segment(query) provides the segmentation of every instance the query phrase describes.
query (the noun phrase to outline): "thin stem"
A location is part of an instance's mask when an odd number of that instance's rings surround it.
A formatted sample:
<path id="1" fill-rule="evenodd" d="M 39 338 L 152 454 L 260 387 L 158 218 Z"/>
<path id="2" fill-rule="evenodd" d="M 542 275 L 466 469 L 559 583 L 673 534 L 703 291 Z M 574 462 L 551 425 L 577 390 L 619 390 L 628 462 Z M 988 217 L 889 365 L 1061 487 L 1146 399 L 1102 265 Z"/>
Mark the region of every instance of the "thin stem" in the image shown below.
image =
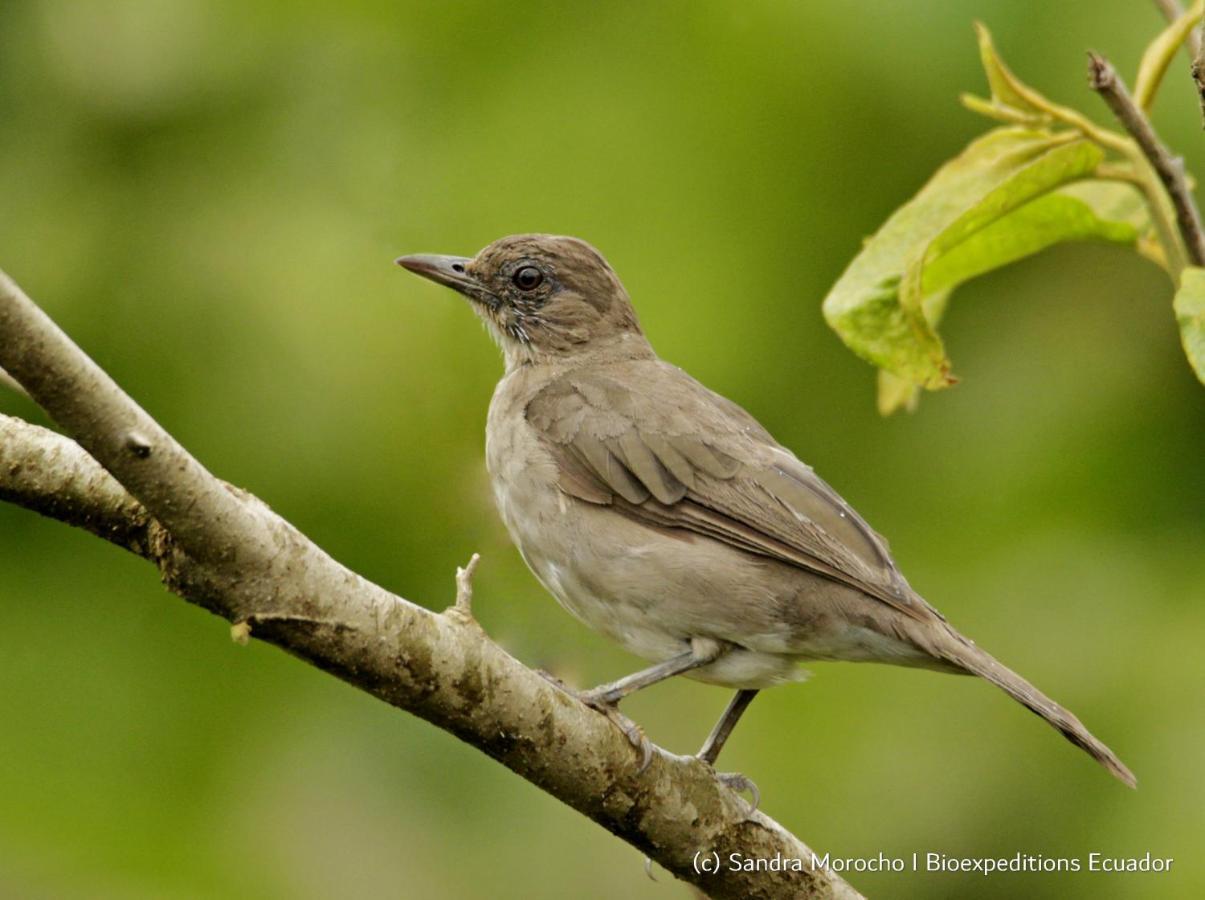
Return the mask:
<path id="1" fill-rule="evenodd" d="M 1205 265 L 1205 234 L 1202 229 L 1201 218 L 1186 180 L 1182 161 L 1172 155 L 1159 139 L 1147 117 L 1135 103 L 1121 78 L 1109 62 L 1098 54 L 1089 52 L 1089 73 L 1091 87 L 1100 94 L 1119 121 L 1134 139 L 1165 188 L 1174 208 L 1177 225 L 1190 261 L 1197 266 Z"/>
<path id="2" fill-rule="evenodd" d="M 1202 125 L 1205 129 L 1205 23 L 1201 26 L 1191 30 L 1186 42 L 1186 47 L 1190 55 L 1191 65 L 1190 71 L 1198 93 L 1202 117 Z M 1155 0 L 1156 4 L 1168 20 L 1173 22 L 1183 14 L 1183 10 L 1178 0 Z"/>
<path id="3" fill-rule="evenodd" d="M 1183 14 L 1183 9 L 1178 0 L 1154 0 L 1155 4 L 1169 21 L 1173 21 Z"/>
<path id="4" fill-rule="evenodd" d="M 1150 109 L 1161 82 L 1174 57 L 1182 47 L 1191 44 L 1194 35 L 1198 35 L 1198 27 L 1205 13 L 1205 0 L 1194 0 L 1189 10 L 1180 14 L 1148 45 L 1142 57 L 1133 90 L 1133 98 L 1137 106 L 1144 110 Z"/>
<path id="5" fill-rule="evenodd" d="M 1108 129 L 1100 127 L 1085 116 L 1070 108 L 1051 104 L 1050 112 L 1054 118 L 1075 129 L 1085 137 L 1091 139 L 1101 146 L 1122 154 L 1128 154 L 1131 148 L 1131 142 L 1121 135 Z"/>
<path id="6" fill-rule="evenodd" d="M 1155 4 L 1169 22 L 1175 22 L 1183 16 L 1185 11 L 1182 5 L 1176 0 L 1154 0 Z M 1192 60 L 1198 59 L 1202 49 L 1202 37 L 1200 29 L 1193 29 L 1186 42 L 1186 48 Z"/>
<path id="7" fill-rule="evenodd" d="M 1131 169 L 1121 164 L 1100 163 L 1092 173 L 1093 177 L 1100 179 L 1127 183 L 1139 188 L 1144 188 L 1145 184 L 1142 178 Z"/>

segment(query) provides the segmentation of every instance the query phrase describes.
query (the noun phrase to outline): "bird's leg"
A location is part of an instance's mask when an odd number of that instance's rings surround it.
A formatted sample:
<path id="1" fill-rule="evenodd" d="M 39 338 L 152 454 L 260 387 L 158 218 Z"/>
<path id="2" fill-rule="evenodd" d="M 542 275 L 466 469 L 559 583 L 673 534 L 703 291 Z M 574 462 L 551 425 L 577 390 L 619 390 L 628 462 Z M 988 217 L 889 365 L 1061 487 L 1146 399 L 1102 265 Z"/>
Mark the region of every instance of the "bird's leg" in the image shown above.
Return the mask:
<path id="1" fill-rule="evenodd" d="M 726 646 L 715 640 L 695 638 L 686 652 L 617 680 L 577 694 L 579 698 L 590 707 L 603 713 L 626 735 L 633 746 L 642 752 L 642 761 L 638 771 L 643 772 L 651 762 L 652 746 L 636 723 L 619 712 L 617 706 L 620 700 L 641 689 L 687 671 L 710 664 L 727 650 Z"/>
<path id="2" fill-rule="evenodd" d="M 712 657 L 700 661 L 692 650 L 612 682 L 601 685 L 588 691 L 582 692 L 581 698 L 590 705 L 614 705 L 632 693 L 673 676 L 712 662 Z"/>
<path id="3" fill-rule="evenodd" d="M 737 691 L 705 742 L 697 757 L 710 765 L 714 765 L 723 747 L 738 721 L 758 692 L 758 689 L 742 689 Z"/>
<path id="4" fill-rule="evenodd" d="M 758 689 L 741 689 L 735 694 L 696 757 L 713 767 L 719 754 L 743 713 L 758 693 Z M 719 780 L 730 788 L 738 792 L 748 791 L 753 798 L 752 809 L 756 810 L 760 803 L 760 793 L 754 782 L 746 776 L 738 773 L 716 773 Z"/>

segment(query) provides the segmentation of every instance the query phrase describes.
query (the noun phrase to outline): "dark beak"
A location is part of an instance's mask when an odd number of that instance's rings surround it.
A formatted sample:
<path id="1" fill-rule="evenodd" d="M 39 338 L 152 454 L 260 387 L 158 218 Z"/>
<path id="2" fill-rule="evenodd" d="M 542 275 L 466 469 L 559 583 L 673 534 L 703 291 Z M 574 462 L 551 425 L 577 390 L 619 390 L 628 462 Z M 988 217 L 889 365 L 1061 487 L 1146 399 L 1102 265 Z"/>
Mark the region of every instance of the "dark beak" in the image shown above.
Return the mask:
<path id="1" fill-rule="evenodd" d="M 482 286 L 466 272 L 466 267 L 472 260 L 463 257 L 427 254 L 417 254 L 397 258 L 396 264 L 412 272 L 437 283 L 452 288 L 469 296 L 479 296 L 482 292 Z"/>

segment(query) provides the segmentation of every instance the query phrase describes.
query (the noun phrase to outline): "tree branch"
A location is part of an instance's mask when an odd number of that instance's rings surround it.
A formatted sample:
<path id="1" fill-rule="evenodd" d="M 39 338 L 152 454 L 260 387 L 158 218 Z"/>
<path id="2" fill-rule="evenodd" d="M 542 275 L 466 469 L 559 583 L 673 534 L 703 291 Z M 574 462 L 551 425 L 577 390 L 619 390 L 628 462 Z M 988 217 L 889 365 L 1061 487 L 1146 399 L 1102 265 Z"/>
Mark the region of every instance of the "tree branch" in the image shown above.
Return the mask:
<path id="1" fill-rule="evenodd" d="M 1111 64 L 1098 53 L 1089 52 L 1089 79 L 1091 87 L 1100 94 L 1119 121 L 1135 140 L 1168 192 L 1176 214 L 1177 223 L 1191 262 L 1197 266 L 1205 265 L 1205 234 L 1202 230 L 1201 217 L 1187 183 L 1182 160 L 1173 156 L 1158 138 L 1148 118 L 1134 102 L 1124 83 Z"/>
<path id="2" fill-rule="evenodd" d="M 77 526 L 145 558 L 152 558 L 150 547 L 151 518 L 142 505 L 73 441 L 47 429 L 0 414 L 0 499 Z"/>
<path id="3" fill-rule="evenodd" d="M 211 475 L 66 336 L 4 273 L 0 274 L 0 366 L 22 385 L 31 397 L 165 526 L 180 546 L 196 558 L 220 564 L 234 561 L 261 570 L 269 568 L 276 551 L 263 517 L 250 514 L 246 500 Z"/>
<path id="4" fill-rule="evenodd" d="M 469 586 L 472 564 L 458 578 L 458 603 L 446 614 L 433 613 L 387 591 L 343 567 L 256 498 L 216 479 L 141 409 L 8 279 L 0 272 L 0 363 L 75 441 L 16 419 L 0 416 L 0 498 L 89 530 L 154 562 L 170 590 L 236 624 L 238 635 L 262 639 L 397 707 L 416 714 L 473 745 L 716 898 L 859 897 L 839 876 L 812 866 L 812 851 L 767 815 L 753 811 L 701 761 L 657 750 L 651 765 L 640 773 L 631 744 L 609 721 L 519 662 L 491 641 L 470 616 Z M 750 859 L 802 860 L 798 871 L 731 871 L 725 864 L 733 852 Z M 717 854 L 722 864 L 715 875 L 697 871 L 694 861 L 699 854 Z"/>

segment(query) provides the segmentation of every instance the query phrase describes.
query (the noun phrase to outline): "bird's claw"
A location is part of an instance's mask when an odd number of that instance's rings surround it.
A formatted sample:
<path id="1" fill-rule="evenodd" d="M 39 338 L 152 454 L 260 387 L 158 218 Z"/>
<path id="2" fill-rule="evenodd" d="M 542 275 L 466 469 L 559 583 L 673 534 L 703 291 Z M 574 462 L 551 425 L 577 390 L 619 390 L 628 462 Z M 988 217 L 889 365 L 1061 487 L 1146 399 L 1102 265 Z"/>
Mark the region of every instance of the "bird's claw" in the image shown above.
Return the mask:
<path id="1" fill-rule="evenodd" d="M 587 691 L 578 694 L 579 699 L 588 706 L 606 716 L 625 736 L 632 745 L 641 755 L 641 761 L 636 774 L 642 774 L 650 765 L 653 757 L 653 747 L 638 724 L 620 712 L 615 702 L 605 695 L 591 691 Z"/>
<path id="2" fill-rule="evenodd" d="M 749 809 L 750 814 L 759 808 L 761 799 L 760 792 L 755 783 L 748 777 L 739 773 L 715 772 L 717 779 L 728 788 L 738 793 L 748 792 L 752 800 Z"/>

